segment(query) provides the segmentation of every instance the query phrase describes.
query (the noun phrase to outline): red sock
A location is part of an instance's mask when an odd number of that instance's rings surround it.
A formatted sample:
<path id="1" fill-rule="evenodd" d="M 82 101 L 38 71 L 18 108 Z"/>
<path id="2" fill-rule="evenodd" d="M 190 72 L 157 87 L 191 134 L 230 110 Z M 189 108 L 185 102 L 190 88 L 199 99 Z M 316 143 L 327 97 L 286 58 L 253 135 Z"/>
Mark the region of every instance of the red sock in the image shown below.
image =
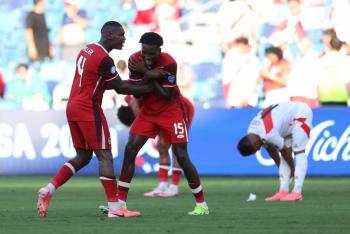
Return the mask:
<path id="1" fill-rule="evenodd" d="M 179 184 L 181 176 L 181 172 L 182 172 L 180 168 L 173 168 L 172 177 L 172 184 L 177 186 Z"/>
<path id="2" fill-rule="evenodd" d="M 159 168 L 158 177 L 159 175 L 159 181 L 162 182 L 168 182 L 168 175 L 169 165 L 165 164 L 161 164 Z"/>
<path id="3" fill-rule="evenodd" d="M 130 183 L 121 181 L 122 180 L 119 180 L 118 185 L 118 199 L 125 202 L 127 201 L 128 191 L 129 191 Z"/>
<path id="4" fill-rule="evenodd" d="M 77 170 L 77 166 L 75 164 L 71 159 L 70 161 L 66 162 L 57 173 L 51 181 L 51 182 L 55 187 L 57 189 L 61 186 L 67 181 L 75 174 Z"/>
<path id="5" fill-rule="evenodd" d="M 115 178 L 111 178 L 100 176 L 100 180 L 105 192 L 107 199 L 108 202 L 117 202 L 118 200 L 117 192 L 118 192 L 117 184 Z"/>
<path id="6" fill-rule="evenodd" d="M 201 203 L 205 202 L 204 195 L 202 187 L 199 182 L 199 184 L 189 184 L 190 187 L 192 192 L 195 197 L 197 203 Z"/>

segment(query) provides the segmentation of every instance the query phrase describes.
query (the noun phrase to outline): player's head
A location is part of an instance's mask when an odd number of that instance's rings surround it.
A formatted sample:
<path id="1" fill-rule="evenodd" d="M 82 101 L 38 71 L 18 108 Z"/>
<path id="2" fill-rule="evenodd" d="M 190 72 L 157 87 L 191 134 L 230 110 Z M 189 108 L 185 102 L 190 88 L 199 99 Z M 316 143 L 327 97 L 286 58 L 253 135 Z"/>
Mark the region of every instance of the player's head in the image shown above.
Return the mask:
<path id="1" fill-rule="evenodd" d="M 135 116 L 133 111 L 131 107 L 129 106 L 121 106 L 118 110 L 117 115 L 120 122 L 127 126 L 131 126 L 131 125 L 134 121 L 135 120 Z"/>
<path id="2" fill-rule="evenodd" d="M 159 56 L 161 52 L 161 48 L 160 48 L 163 44 L 163 39 L 159 34 L 152 32 L 147 32 L 141 36 L 140 41 L 139 41 L 142 45 L 141 49 L 142 57 L 143 60 L 148 67 L 151 67 L 158 62 Z"/>
<path id="3" fill-rule="evenodd" d="M 101 43 L 102 41 L 104 47 L 109 51 L 113 49 L 116 49 L 121 50 L 124 44 L 125 40 L 125 32 L 122 26 L 119 22 L 113 21 L 108 21 L 102 26 L 101 31 Z"/>
<path id="4" fill-rule="evenodd" d="M 257 150 L 259 150 L 262 144 L 259 136 L 255 134 L 249 134 L 240 139 L 240 140 L 237 146 L 237 148 L 242 155 L 243 156 L 248 156 L 253 154 L 256 153 Z"/>
<path id="5" fill-rule="evenodd" d="M 265 52 L 267 57 L 273 64 L 279 61 L 283 58 L 283 52 L 281 48 L 277 47 L 269 47 L 265 49 Z"/>

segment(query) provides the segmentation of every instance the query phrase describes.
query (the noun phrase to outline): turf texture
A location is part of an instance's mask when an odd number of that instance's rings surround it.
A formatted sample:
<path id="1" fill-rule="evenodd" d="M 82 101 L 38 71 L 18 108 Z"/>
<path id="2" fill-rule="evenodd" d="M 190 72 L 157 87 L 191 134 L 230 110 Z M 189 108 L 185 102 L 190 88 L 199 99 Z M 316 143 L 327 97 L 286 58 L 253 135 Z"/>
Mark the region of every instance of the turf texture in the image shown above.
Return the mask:
<path id="1" fill-rule="evenodd" d="M 194 200 L 183 178 L 181 185 L 181 195 L 175 198 L 144 198 L 143 193 L 152 189 L 157 183 L 157 177 L 137 177 L 133 179 L 128 201 L 128 208 L 132 210 L 138 210 L 142 212 L 142 216 L 138 218 L 119 218 L 109 219 L 98 212 L 98 206 L 105 203 L 104 193 L 97 177 L 75 177 L 55 193 L 52 203 L 49 209 L 48 217 L 44 218 L 37 217 L 36 208 L 37 190 L 49 181 L 50 177 L 0 177 L 0 234 L 21 233 L 68 233 L 72 234 L 83 233 L 121 234 L 128 233 L 186 233 L 197 234 L 212 233 L 216 234 L 225 233 L 350 233 L 350 223 L 349 219 L 350 211 L 350 179 L 345 177 L 325 178 L 307 178 L 304 188 L 304 200 L 296 203 L 277 202 L 269 203 L 265 202 L 264 198 L 273 194 L 278 186 L 278 178 L 203 177 L 202 181 L 211 215 L 198 217 L 188 216 L 187 212 L 192 210 L 194 206 Z M 257 197 L 256 201 L 246 203 L 249 193 L 255 193 Z"/>

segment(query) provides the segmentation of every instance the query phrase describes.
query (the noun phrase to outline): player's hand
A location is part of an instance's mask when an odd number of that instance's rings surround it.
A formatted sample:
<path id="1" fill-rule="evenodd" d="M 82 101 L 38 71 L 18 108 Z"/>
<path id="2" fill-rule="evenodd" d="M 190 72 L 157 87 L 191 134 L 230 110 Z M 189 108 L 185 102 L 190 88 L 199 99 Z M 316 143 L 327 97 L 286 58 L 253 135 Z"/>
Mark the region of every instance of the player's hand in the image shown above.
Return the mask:
<path id="1" fill-rule="evenodd" d="M 133 60 L 131 57 L 128 62 L 128 64 L 129 70 L 143 74 L 148 70 L 146 66 L 143 62 L 140 62 Z"/>
<path id="2" fill-rule="evenodd" d="M 171 74 L 167 71 L 163 69 L 159 68 L 155 68 L 155 69 L 150 70 L 145 74 L 145 78 L 152 79 L 160 79 L 165 78 Z"/>

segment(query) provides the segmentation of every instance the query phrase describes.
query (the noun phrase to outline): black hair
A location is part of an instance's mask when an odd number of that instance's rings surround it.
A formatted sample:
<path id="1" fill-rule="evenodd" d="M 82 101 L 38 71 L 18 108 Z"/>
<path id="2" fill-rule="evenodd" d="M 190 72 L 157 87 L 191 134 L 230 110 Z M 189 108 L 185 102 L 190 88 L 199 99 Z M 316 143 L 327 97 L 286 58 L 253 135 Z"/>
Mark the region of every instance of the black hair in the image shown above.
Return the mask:
<path id="1" fill-rule="evenodd" d="M 118 28 L 123 26 L 118 22 L 116 21 L 110 21 L 106 22 L 102 27 L 101 30 L 101 34 L 106 33 L 108 30 L 109 32 L 111 28 Z"/>
<path id="2" fill-rule="evenodd" d="M 154 32 L 147 32 L 142 35 L 139 41 L 140 43 L 150 45 L 155 45 L 159 47 L 163 45 L 163 38 L 158 34 Z"/>
<path id="3" fill-rule="evenodd" d="M 271 53 L 276 55 L 277 56 L 279 60 L 283 58 L 283 52 L 281 48 L 277 47 L 269 47 L 265 49 L 265 53 L 268 54 L 270 54 Z"/>
<path id="4" fill-rule="evenodd" d="M 130 126 L 131 126 L 135 119 L 135 116 L 131 107 L 129 106 L 121 106 L 118 110 L 117 115 L 120 122 L 129 127 Z"/>
<path id="5" fill-rule="evenodd" d="M 244 136 L 246 137 L 241 138 L 238 144 L 237 143 L 237 148 L 239 152 L 240 152 L 242 156 L 248 156 L 253 154 L 257 151 L 256 150 L 251 142 L 248 137 L 249 136 Z"/>

